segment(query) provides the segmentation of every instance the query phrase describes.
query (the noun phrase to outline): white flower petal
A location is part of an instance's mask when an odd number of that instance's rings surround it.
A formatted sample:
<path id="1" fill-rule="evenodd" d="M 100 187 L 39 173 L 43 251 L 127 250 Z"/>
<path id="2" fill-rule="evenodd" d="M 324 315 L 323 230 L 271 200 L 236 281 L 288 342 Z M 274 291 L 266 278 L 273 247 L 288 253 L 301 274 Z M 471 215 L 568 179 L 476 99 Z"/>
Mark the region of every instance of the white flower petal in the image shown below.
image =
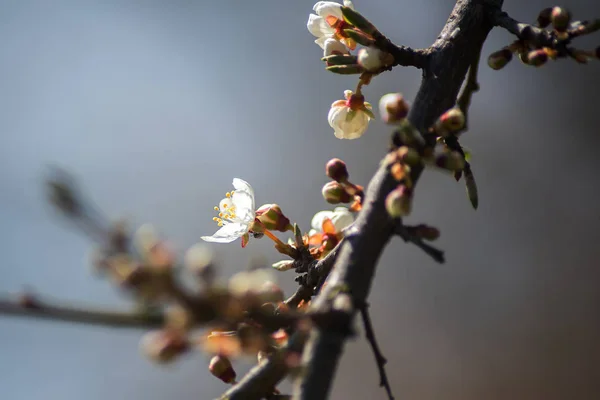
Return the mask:
<path id="1" fill-rule="evenodd" d="M 328 115 L 328 121 L 330 125 L 334 130 L 334 134 L 337 138 L 344 139 L 355 139 L 361 137 L 367 129 L 370 118 L 366 113 L 360 110 L 357 110 L 353 118 L 346 120 L 350 109 L 349 107 L 332 107 Z"/>
<path id="2" fill-rule="evenodd" d="M 311 221 L 311 228 L 319 232 L 322 232 L 322 225 L 323 221 L 327 218 L 331 219 L 333 215 L 333 211 L 321 211 L 316 213 L 313 217 Z"/>
<path id="3" fill-rule="evenodd" d="M 235 191 L 232 197 L 232 201 L 235 207 L 236 220 L 243 222 L 248 224 L 254 220 L 255 216 L 254 198 L 247 192 L 243 191 Z"/>
<path id="4" fill-rule="evenodd" d="M 315 40 L 314 42 L 318 45 L 323 49 L 324 49 L 324 45 L 325 41 L 329 39 L 331 37 L 326 36 L 322 36 Z"/>
<path id="5" fill-rule="evenodd" d="M 307 24 L 307 27 L 310 33 L 319 38 L 325 36 L 329 37 L 334 34 L 334 30 L 327 23 L 323 18 L 314 14 L 310 14 Z"/>
<path id="6" fill-rule="evenodd" d="M 219 229 L 216 233 L 211 236 L 202 236 L 201 239 L 208 242 L 223 243 L 229 243 L 244 235 L 249 229 L 249 225 L 235 222 L 231 222 L 226 224 Z"/>
<path id="7" fill-rule="evenodd" d="M 343 19 L 342 9 L 341 8 L 341 4 L 335 2 L 329 1 L 320 1 L 315 4 L 313 8 L 316 14 L 324 18 L 331 15 L 339 19 Z"/>
<path id="8" fill-rule="evenodd" d="M 344 6 L 354 10 L 354 6 L 352 1 L 348 0 L 343 0 L 343 4 Z"/>
<path id="9" fill-rule="evenodd" d="M 354 222 L 354 215 L 350 212 L 348 208 L 344 207 L 336 207 L 333 212 L 330 218 L 333 223 L 335 227 L 337 232 L 340 232 Z"/>
<path id="10" fill-rule="evenodd" d="M 243 180 L 238 178 L 234 178 L 232 183 L 234 187 L 234 189 L 248 192 L 251 196 L 254 196 L 254 191 L 250 184 L 247 182 Z"/>
<path id="11" fill-rule="evenodd" d="M 349 52 L 345 45 L 339 41 L 335 39 L 331 38 L 327 38 L 325 41 L 323 46 L 324 50 L 324 57 L 334 54 L 334 52 L 344 54 L 349 54 Z"/>

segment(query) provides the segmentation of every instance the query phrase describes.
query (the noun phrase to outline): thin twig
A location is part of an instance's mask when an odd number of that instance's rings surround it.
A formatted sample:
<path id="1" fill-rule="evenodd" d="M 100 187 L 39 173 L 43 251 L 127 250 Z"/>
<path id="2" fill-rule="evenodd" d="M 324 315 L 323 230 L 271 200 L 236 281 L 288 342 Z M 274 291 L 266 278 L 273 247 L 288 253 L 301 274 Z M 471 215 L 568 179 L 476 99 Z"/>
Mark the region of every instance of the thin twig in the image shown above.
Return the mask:
<path id="1" fill-rule="evenodd" d="M 24 295 L 19 298 L 0 298 L 0 314 L 22 317 L 45 319 L 67 322 L 88 324 L 106 326 L 117 328 L 154 328 L 162 326 L 164 322 L 164 316 L 160 313 L 128 312 L 112 310 L 106 310 L 95 308 L 66 306 L 61 304 L 40 300 L 39 298 L 28 295 Z"/>
<path id="2" fill-rule="evenodd" d="M 386 359 L 383 355 L 377 343 L 368 308 L 368 304 L 364 304 L 360 309 L 360 311 L 365 329 L 365 334 L 367 339 L 371 346 L 379 372 L 380 378 L 380 386 L 384 387 L 390 400 L 394 400 L 391 388 L 385 369 Z"/>
<path id="3" fill-rule="evenodd" d="M 406 242 L 410 242 L 412 243 L 421 249 L 427 254 L 433 258 L 436 262 L 441 263 L 445 262 L 444 252 L 428 244 L 421 238 L 415 235 L 400 221 L 399 220 L 395 229 L 395 233 L 399 236 Z"/>
<path id="4" fill-rule="evenodd" d="M 480 60 L 481 52 L 481 48 L 477 54 L 475 58 L 471 64 L 469 70 L 466 80 L 466 82 L 457 100 L 457 104 L 463 113 L 465 118 L 465 123 L 462 131 L 466 131 L 468 128 L 468 113 L 473 93 L 477 92 L 480 88 L 478 81 L 478 71 Z"/>

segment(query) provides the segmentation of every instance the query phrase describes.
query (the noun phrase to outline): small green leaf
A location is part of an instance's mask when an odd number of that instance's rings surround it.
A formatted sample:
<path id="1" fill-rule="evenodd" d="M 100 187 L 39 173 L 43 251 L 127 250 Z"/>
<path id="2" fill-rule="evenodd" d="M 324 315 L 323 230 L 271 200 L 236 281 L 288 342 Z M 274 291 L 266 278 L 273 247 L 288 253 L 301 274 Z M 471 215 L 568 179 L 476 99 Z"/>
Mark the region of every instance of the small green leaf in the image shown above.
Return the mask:
<path id="1" fill-rule="evenodd" d="M 370 109 L 366 107 L 362 108 L 362 111 L 366 113 L 371 119 L 375 119 L 375 116 L 371 109 Z"/>
<path id="2" fill-rule="evenodd" d="M 353 109 L 349 110 L 347 114 L 345 119 L 347 123 L 348 122 L 351 121 L 355 116 L 357 112 L 356 110 L 351 110 Z"/>
<path id="3" fill-rule="evenodd" d="M 470 201 L 474 209 L 478 209 L 478 191 L 474 176 L 470 167 L 464 169 L 464 174 L 467 194 Z"/>
<path id="4" fill-rule="evenodd" d="M 344 29 L 344 33 L 359 44 L 360 44 L 367 47 L 371 46 L 374 44 L 374 40 L 363 33 L 354 29 Z"/>
<path id="5" fill-rule="evenodd" d="M 350 24 L 366 33 L 366 34 L 373 35 L 377 30 L 375 26 L 359 13 L 351 8 L 343 6 L 342 9 L 342 13 L 345 21 Z"/>
<path id="6" fill-rule="evenodd" d="M 320 59 L 325 62 L 330 66 L 339 65 L 351 65 L 358 64 L 357 56 L 346 54 L 348 55 L 340 54 L 335 54 Z"/>
<path id="7" fill-rule="evenodd" d="M 351 74 L 359 74 L 363 72 L 363 68 L 358 65 L 336 65 L 327 67 L 326 66 L 326 70 L 334 73 L 346 75 Z"/>

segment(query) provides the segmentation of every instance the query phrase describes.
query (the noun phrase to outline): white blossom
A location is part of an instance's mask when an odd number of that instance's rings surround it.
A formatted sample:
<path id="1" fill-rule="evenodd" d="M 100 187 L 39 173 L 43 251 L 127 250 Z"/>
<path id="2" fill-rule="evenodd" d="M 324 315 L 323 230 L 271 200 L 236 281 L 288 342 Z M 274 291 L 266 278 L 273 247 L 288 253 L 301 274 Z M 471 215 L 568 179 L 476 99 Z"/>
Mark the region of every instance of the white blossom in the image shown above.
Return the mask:
<path id="1" fill-rule="evenodd" d="M 220 228 L 216 233 L 211 236 L 202 236 L 201 239 L 208 242 L 225 243 L 229 243 L 246 234 L 249 230 L 255 218 L 255 209 L 254 192 L 251 186 L 243 180 L 234 177 L 233 181 L 234 191 L 226 193 L 226 197 L 220 201 L 219 206 L 214 209 L 219 212 L 218 217 L 213 218 Z"/>
<path id="2" fill-rule="evenodd" d="M 351 90 L 347 90 L 344 92 L 346 100 L 339 100 L 333 103 L 329 111 L 328 118 L 329 125 L 334 129 L 334 135 L 340 139 L 356 139 L 362 136 L 367 129 L 369 121 L 374 117 L 372 111 L 372 105 L 359 99 L 355 101 Z"/>
<path id="3" fill-rule="evenodd" d="M 311 221 L 311 229 L 309 232 L 309 236 L 313 236 L 314 234 L 322 232 L 323 221 L 327 219 L 331 220 L 335 228 L 336 232 L 340 232 L 354 222 L 354 215 L 347 207 L 337 207 L 332 211 L 318 211 L 313 217 Z"/>
<path id="4" fill-rule="evenodd" d="M 325 41 L 329 38 L 336 38 L 342 42 L 351 49 L 355 48 L 356 44 L 352 39 L 345 37 L 341 31 L 344 25 L 342 10 L 342 5 L 336 2 L 328 1 L 319 1 L 314 5 L 313 9 L 316 14 L 310 14 L 307 24 L 308 31 L 317 38 L 315 41 L 321 48 L 324 48 Z M 350 8 L 354 8 L 351 2 L 343 3 Z"/>

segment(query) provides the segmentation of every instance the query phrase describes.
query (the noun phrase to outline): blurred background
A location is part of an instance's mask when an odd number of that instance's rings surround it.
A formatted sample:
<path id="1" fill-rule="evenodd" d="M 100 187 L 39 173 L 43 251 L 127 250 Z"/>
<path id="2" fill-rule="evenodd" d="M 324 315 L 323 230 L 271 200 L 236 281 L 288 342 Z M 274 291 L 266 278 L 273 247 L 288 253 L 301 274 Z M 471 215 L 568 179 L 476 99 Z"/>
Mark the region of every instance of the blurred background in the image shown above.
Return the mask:
<path id="1" fill-rule="evenodd" d="M 0 293 L 10 293 L 28 286 L 41 295 L 102 306 L 128 306 L 109 283 L 91 276 L 87 255 L 93 244 L 69 225 L 45 202 L 43 180 L 51 164 L 73 171 L 95 202 L 112 217 L 128 216 L 133 227 L 150 221 L 183 252 L 201 236 L 215 232 L 212 207 L 230 190 L 232 177 L 244 178 L 255 187 L 257 204 L 276 202 L 306 230 L 315 211 L 329 208 L 320 194 L 326 160 L 338 156 L 348 163 L 353 183 L 367 184 L 386 148 L 390 129 L 376 120 L 362 138 L 351 142 L 336 139 L 326 120 L 329 105 L 355 86 L 355 78 L 327 74 L 319 58 L 323 55 L 305 26 L 314 1 L 84 1 L 0 0 L 0 255 Z M 389 361 L 387 368 L 395 395 L 402 399 L 600 399 L 600 248 L 597 243 L 600 208 L 598 104 L 600 100 L 600 61 L 583 66 L 564 59 L 534 70 L 515 61 L 499 72 L 482 65 L 480 76 L 481 91 L 474 96 L 469 131 L 461 141 L 473 151 L 473 169 L 479 186 L 480 208 L 473 212 L 461 184 L 436 171 L 427 172 L 418 187 L 411 223 L 429 223 L 442 229 L 438 246 L 446 250 L 448 263 L 439 266 L 414 247 L 395 239 L 382 257 L 370 298 L 372 316 L 381 347 Z M 171 366 L 159 367 L 145 359 L 137 347 L 142 332 L 0 317 L 0 390 L 4 399 L 211 399 L 228 388 L 207 372 L 208 357 L 197 353 Z M 434 41 L 453 5 L 453 1 L 355 1 L 355 6 L 398 44 L 424 48 Z M 385 398 L 367 341 L 361 336 L 347 346 L 333 389 L 332 399 Z M 214 246 L 227 276 L 246 267 L 251 257 L 263 257 L 269 264 L 280 259 L 268 240 L 253 240 L 245 250 L 238 243 Z M 412 100 L 420 82 L 420 71 L 406 68 L 377 77 L 364 93 L 375 105 L 382 94 L 399 90 Z M 505 9 L 516 19 L 533 22 L 547 1 L 505 1 Z M 577 19 L 600 17 L 600 3 L 590 0 L 564 0 Z M 513 40 L 507 33 L 494 29 L 484 49 L 485 56 Z M 292 271 L 278 276 L 288 295 L 295 289 Z M 599 34 L 576 43 L 591 49 L 600 44 Z"/>

